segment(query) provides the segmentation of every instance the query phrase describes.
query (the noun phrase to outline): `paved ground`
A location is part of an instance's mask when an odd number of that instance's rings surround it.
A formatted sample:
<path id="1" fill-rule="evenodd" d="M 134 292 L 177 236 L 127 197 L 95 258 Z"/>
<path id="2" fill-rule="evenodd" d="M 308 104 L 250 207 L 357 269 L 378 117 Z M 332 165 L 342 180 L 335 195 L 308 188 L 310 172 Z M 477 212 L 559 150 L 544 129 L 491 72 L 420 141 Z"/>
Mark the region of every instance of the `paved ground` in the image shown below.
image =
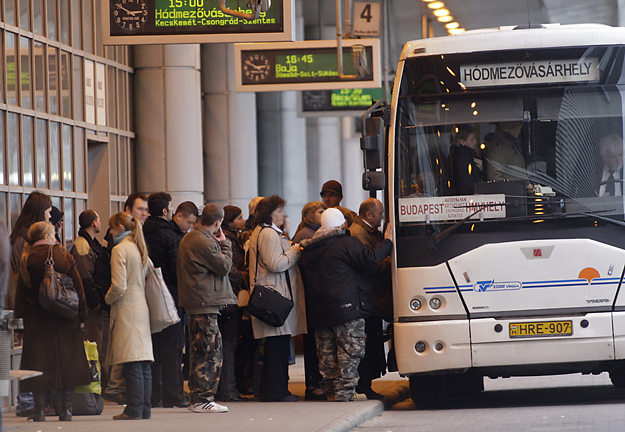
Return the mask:
<path id="1" fill-rule="evenodd" d="M 36 432 L 61 432 L 68 431 L 91 432 L 111 431 L 120 432 L 185 432 L 208 431 L 233 432 L 306 432 L 330 430 L 337 431 L 336 424 L 356 424 L 353 419 L 361 418 L 364 413 L 382 409 L 379 401 L 368 401 L 362 397 L 353 402 L 338 403 L 322 402 L 303 402 L 304 391 L 303 359 L 298 357 L 296 365 L 291 366 L 290 373 L 291 381 L 290 390 L 302 397 L 302 401 L 290 403 L 264 403 L 256 401 L 223 404 L 229 407 L 229 413 L 209 414 L 192 413 L 185 409 L 154 409 L 150 421 L 113 421 L 111 417 L 121 412 L 123 407 L 105 401 L 105 408 L 102 416 L 74 417 L 73 422 L 59 422 L 57 418 L 48 417 L 46 422 L 37 423 L 29 422 L 10 413 L 4 415 L 3 431 Z M 405 383 L 397 374 L 388 374 L 384 378 L 375 382 L 374 389 L 381 393 L 391 394 L 391 390 Z"/>
<path id="2" fill-rule="evenodd" d="M 494 380 L 486 379 L 484 393 L 471 401 L 457 402 L 445 408 L 437 410 L 418 410 L 409 399 L 355 429 L 359 432 L 405 432 L 434 431 L 439 432 L 530 431 L 534 432 L 551 431 L 617 431 L 621 432 L 625 430 L 625 390 L 617 390 L 611 384 L 607 374 L 596 376 L 576 375 L 548 377 L 515 378 Z"/>

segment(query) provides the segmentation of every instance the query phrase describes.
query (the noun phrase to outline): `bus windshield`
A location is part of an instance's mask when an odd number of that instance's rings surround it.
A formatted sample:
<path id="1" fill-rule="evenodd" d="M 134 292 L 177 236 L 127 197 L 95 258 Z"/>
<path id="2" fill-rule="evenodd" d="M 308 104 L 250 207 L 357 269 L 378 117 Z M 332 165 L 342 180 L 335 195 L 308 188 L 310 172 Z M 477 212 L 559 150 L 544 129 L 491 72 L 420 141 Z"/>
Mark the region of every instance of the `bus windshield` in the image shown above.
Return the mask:
<path id="1" fill-rule="evenodd" d="M 622 76 L 623 47 L 586 47 L 463 54 L 410 58 L 405 61 L 397 105 L 395 131 L 395 193 L 398 222 L 403 225 L 452 223 L 474 214 L 473 219 L 486 223 L 496 220 L 534 221 L 554 213 L 583 217 L 585 212 L 623 221 L 623 146 L 625 80 Z"/>

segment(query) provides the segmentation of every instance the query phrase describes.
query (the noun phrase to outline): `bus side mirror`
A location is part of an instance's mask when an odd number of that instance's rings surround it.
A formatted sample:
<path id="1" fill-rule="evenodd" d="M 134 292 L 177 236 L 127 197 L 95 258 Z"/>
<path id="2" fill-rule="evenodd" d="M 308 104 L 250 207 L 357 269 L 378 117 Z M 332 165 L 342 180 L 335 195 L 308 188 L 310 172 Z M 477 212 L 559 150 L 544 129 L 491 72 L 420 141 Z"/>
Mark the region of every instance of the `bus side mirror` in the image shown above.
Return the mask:
<path id="1" fill-rule="evenodd" d="M 378 171 L 368 171 L 363 174 L 363 190 L 374 191 L 383 190 L 385 187 L 385 173 Z"/>
<path id="2" fill-rule="evenodd" d="M 365 119 L 364 125 L 365 127 L 363 135 L 360 139 L 360 147 L 365 153 L 365 168 L 368 170 L 375 170 L 382 167 L 382 162 L 381 153 L 384 147 L 384 127 L 382 118 L 376 117 L 369 117 Z"/>

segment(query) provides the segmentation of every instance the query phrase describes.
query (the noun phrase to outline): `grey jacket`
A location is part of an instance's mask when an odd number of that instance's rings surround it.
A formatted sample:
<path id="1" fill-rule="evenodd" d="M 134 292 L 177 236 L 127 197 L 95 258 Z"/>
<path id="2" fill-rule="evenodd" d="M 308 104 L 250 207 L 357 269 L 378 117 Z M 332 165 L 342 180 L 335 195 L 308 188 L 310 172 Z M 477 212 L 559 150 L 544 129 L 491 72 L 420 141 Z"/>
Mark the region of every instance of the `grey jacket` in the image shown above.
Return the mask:
<path id="1" fill-rule="evenodd" d="M 232 264 L 232 248 L 229 240 L 218 242 L 206 228 L 200 226 L 184 236 L 180 243 L 178 251 L 177 276 L 180 306 L 184 307 L 188 314 L 214 313 L 218 307 L 231 304 L 237 304 L 237 299 L 232 290 L 228 277 Z"/>

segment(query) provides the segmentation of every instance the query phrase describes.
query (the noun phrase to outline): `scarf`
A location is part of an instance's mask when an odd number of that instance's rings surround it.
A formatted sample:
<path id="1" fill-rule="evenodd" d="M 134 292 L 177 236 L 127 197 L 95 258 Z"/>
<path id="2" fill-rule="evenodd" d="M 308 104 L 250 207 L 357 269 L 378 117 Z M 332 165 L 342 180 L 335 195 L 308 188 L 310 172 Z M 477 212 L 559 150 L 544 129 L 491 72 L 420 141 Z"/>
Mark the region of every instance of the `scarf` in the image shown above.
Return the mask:
<path id="1" fill-rule="evenodd" d="M 116 237 L 114 239 L 114 244 L 117 245 L 125 238 L 132 233 L 130 232 L 132 231 L 124 231 Z"/>

